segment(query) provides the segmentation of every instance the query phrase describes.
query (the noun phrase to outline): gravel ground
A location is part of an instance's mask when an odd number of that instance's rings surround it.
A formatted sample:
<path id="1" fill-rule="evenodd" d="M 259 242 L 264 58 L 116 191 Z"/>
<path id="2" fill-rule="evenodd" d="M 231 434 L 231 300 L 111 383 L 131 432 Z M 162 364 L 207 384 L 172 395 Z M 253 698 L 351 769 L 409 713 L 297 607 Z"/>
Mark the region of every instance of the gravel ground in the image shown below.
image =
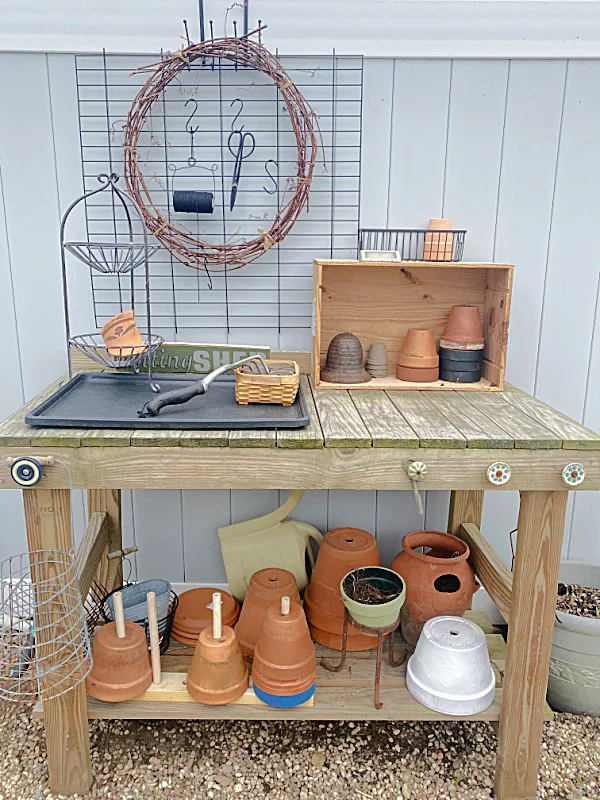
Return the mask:
<path id="1" fill-rule="evenodd" d="M 488 723 L 299 723 L 116 721 L 90 722 L 95 783 L 86 800 L 154 800 L 195 800 L 236 798 L 240 800 L 376 800 L 483 800 L 491 796 L 495 758 L 496 736 Z M 545 726 L 539 797 L 566 800 L 597 800 L 600 796 L 600 719 L 559 714 Z M 48 788 L 42 723 L 32 719 L 28 708 L 0 704 L 0 800 L 38 800 L 52 797 Z"/>

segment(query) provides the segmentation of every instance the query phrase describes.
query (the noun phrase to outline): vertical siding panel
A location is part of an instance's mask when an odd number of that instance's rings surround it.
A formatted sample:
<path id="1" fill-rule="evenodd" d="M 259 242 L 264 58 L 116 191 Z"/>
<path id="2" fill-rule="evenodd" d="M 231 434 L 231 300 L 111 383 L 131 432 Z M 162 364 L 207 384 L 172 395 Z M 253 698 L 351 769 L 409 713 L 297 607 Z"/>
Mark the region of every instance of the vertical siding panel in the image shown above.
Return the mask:
<path id="1" fill-rule="evenodd" d="M 328 518 L 328 528 L 333 528 L 350 526 L 364 529 L 375 535 L 376 531 L 376 491 L 330 490 L 329 495 Z"/>
<path id="2" fill-rule="evenodd" d="M 136 560 L 139 579 L 161 577 L 173 582 L 182 583 L 184 578 L 183 534 L 181 490 L 136 490 L 133 494 L 133 511 L 136 543 L 139 549 Z"/>
<path id="3" fill-rule="evenodd" d="M 449 60 L 397 60 L 395 70 L 392 121 L 392 143 L 391 147 L 388 226 L 392 228 L 415 227 L 426 227 L 429 219 L 440 215 L 442 211 L 450 81 L 452 65 Z"/>
<path id="4" fill-rule="evenodd" d="M 184 570 L 186 583 L 226 583 L 226 578 L 218 535 L 218 528 L 230 524 L 230 490 L 190 490 L 182 492 L 183 510 Z"/>
<path id="5" fill-rule="evenodd" d="M 310 524 L 317 528 L 322 534 L 326 533 L 328 526 L 328 490 L 308 490 L 292 512 L 290 517 Z M 289 491 L 285 490 L 281 490 L 279 494 L 279 501 L 281 505 L 289 498 Z"/>
<path id="6" fill-rule="evenodd" d="M 46 56 L 42 54 L 13 54 L 1 53 L 0 58 L 0 73 L 8 77 L 0 82 L 0 107 L 9 110 L 10 124 L 0 125 L 0 150 L 5 156 L 2 164 L 7 233 L 10 242 L 13 283 L 25 398 L 31 398 L 65 371 L 66 359 L 64 340 L 58 232 L 59 220 L 52 125 Z"/>
<path id="7" fill-rule="evenodd" d="M 231 493 L 231 523 L 234 523 L 257 517 L 268 513 L 277 508 L 279 504 L 279 491 L 276 489 L 272 490 L 233 490 Z"/>
<path id="8" fill-rule="evenodd" d="M 362 132 L 361 181 L 361 207 L 360 211 L 361 227 L 385 227 L 387 217 L 388 195 L 391 178 L 390 162 L 391 156 L 391 120 L 393 104 L 394 76 L 394 60 L 390 59 L 365 60 L 363 78 L 364 83 Z"/>
<path id="9" fill-rule="evenodd" d="M 422 517 L 417 513 L 416 504 L 412 492 L 378 491 L 377 496 L 376 522 L 378 547 L 382 565 L 390 567 L 393 558 L 401 549 L 402 538 L 408 533 L 422 528 Z M 430 492 L 429 496 L 435 493 Z"/>

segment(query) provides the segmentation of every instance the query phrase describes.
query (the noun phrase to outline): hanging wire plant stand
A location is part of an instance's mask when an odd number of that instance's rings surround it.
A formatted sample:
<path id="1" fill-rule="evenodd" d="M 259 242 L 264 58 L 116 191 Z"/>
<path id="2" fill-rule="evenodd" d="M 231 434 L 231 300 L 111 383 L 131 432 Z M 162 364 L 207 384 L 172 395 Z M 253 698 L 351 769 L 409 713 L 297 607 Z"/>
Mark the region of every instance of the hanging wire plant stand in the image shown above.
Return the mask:
<path id="1" fill-rule="evenodd" d="M 119 175 L 112 173 L 97 175 L 100 186 L 83 194 L 70 204 L 62 218 L 60 232 L 64 309 L 69 371 L 69 378 L 73 377 L 71 355 L 71 348 L 75 349 L 102 366 L 114 369 L 136 368 L 164 342 L 162 337 L 152 333 L 151 326 L 150 282 L 149 257 L 159 249 L 159 245 L 150 246 L 144 220 L 138 207 L 130 195 L 118 188 Z M 145 291 L 146 333 L 136 335 L 137 340 L 109 346 L 102 333 L 98 332 L 73 336 L 71 332 L 67 280 L 66 255 L 67 251 L 91 269 L 106 275 L 113 275 L 119 279 L 118 290 L 121 290 L 120 275 L 130 275 L 131 316 L 131 327 L 136 328 L 134 316 L 135 302 L 134 270 L 143 265 L 145 273 Z M 65 233 L 67 221 L 72 212 L 81 202 L 85 202 L 102 192 L 110 193 L 113 205 L 118 205 L 122 207 L 126 223 L 126 232 L 119 241 L 115 232 L 115 241 L 66 241 Z M 142 242 L 135 242 L 131 209 L 139 221 L 143 238 Z M 153 391 L 158 392 L 161 387 L 152 380 L 152 358 L 148 358 L 148 380 Z"/>
<path id="2" fill-rule="evenodd" d="M 11 557 L 0 564 L 0 699 L 21 702 L 47 701 L 69 692 L 84 680 L 91 669 L 92 663 L 90 641 L 75 566 L 74 554 L 61 551 L 39 550 Z"/>
<path id="3" fill-rule="evenodd" d="M 150 338 L 143 334 L 142 344 L 134 346 L 120 347 L 107 347 L 101 333 L 89 333 L 76 336 L 70 338 L 70 344 L 80 352 L 97 363 L 109 368 L 122 369 L 138 367 L 146 357 L 153 354 L 162 344 L 164 340 L 161 336 L 154 334 Z"/>
<path id="4" fill-rule="evenodd" d="M 145 263 L 146 255 L 146 249 L 144 243 L 88 242 L 65 242 L 63 247 L 91 268 L 103 274 L 127 274 Z M 148 258 L 160 249 L 160 245 L 148 246 Z"/>

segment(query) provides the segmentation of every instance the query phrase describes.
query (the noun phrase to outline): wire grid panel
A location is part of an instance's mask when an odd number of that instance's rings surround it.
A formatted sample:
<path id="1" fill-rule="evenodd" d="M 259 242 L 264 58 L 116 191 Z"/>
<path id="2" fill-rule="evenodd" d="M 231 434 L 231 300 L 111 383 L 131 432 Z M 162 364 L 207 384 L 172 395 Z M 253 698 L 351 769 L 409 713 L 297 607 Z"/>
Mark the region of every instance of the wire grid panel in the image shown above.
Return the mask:
<path id="1" fill-rule="evenodd" d="M 90 643 L 75 567 L 74 554 L 57 551 L 34 551 L 9 558 L 0 564 L 0 699 L 23 702 L 46 701 L 70 691 L 85 679 L 92 666 Z"/>
<path id="2" fill-rule="evenodd" d="M 288 328 L 300 333 L 305 346 L 309 347 L 312 318 L 312 258 L 355 258 L 359 223 L 363 64 L 361 57 L 332 56 L 328 57 L 280 57 L 281 62 L 318 116 L 322 142 L 310 194 L 309 208 L 301 214 L 291 233 L 258 261 L 224 275 L 211 275 L 179 264 L 163 247 L 151 257 L 151 300 L 152 328 L 165 337 L 185 342 L 192 335 L 273 330 L 269 345 L 278 344 Z M 137 150 L 154 204 L 173 222 L 192 234 L 218 244 L 257 237 L 259 226 L 267 231 L 296 174 L 296 142 L 283 100 L 267 75 L 223 61 L 205 61 L 182 71 L 156 104 Z M 98 172 L 123 172 L 123 132 L 128 110 L 148 74 L 132 74 L 136 68 L 157 58 L 128 55 L 76 56 L 76 68 L 83 171 L 86 191 L 95 187 Z M 113 314 L 131 307 L 129 282 L 113 275 L 91 274 L 96 325 L 100 328 Z M 125 235 L 126 227 L 121 210 L 101 194 L 86 203 L 87 236 L 92 241 Z M 193 190 L 214 192 L 213 214 L 177 213 L 173 210 L 173 190 Z M 227 144 L 235 151 L 239 137 L 228 137 L 243 126 L 243 132 L 255 135 L 255 150 L 243 161 L 235 207 L 230 211 L 231 186 L 235 159 Z M 143 276 L 134 273 L 136 315 L 144 325 Z M 142 229 L 136 228 L 135 235 L 140 241 Z"/>

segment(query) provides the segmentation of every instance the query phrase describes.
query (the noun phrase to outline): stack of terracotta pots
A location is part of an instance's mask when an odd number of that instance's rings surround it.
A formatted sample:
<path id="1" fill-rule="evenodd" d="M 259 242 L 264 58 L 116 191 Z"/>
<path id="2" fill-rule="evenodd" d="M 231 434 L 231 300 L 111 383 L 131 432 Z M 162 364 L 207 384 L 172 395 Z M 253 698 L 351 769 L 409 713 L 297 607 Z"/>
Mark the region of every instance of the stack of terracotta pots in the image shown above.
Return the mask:
<path id="1" fill-rule="evenodd" d="M 110 354 L 116 356 L 120 356 L 125 357 L 143 352 L 146 347 L 135 320 L 133 310 L 129 310 L 120 313 L 110 319 L 102 328 L 102 336 Z"/>
<path id="2" fill-rule="evenodd" d="M 295 576 L 287 570 L 279 568 L 267 568 L 254 573 L 249 583 L 247 592 L 235 630 L 240 644 L 242 654 L 246 660 L 251 662 L 254 656 L 254 650 L 265 621 L 269 607 L 274 604 L 278 606 L 284 596 L 289 596 L 293 604 L 301 605 L 300 597 L 298 591 Z"/>
<path id="3" fill-rule="evenodd" d="M 451 220 L 447 218 L 434 218 L 429 220 L 428 231 L 425 235 L 422 258 L 426 261 L 452 261 L 454 244 L 453 235 L 451 232 Z"/>
<path id="4" fill-rule="evenodd" d="M 290 603 L 290 597 L 283 597 L 280 602 L 272 604 L 266 612 L 264 623 L 256 644 L 252 671 L 253 687 L 256 695 L 266 704 L 281 708 L 287 708 L 300 705 L 308 701 L 314 694 L 316 685 L 316 651 L 310 635 L 303 609 L 298 603 Z"/>
<path id="5" fill-rule="evenodd" d="M 373 342 L 369 349 L 366 362 L 366 371 L 374 378 L 384 378 L 388 376 L 388 361 L 387 348 L 385 342 Z"/>
<path id="6" fill-rule="evenodd" d="M 180 595 L 178 606 L 173 624 L 172 636 L 176 641 L 191 646 L 195 646 L 202 631 L 212 623 L 212 602 L 213 594 L 221 591 L 215 588 L 203 587 L 187 591 Z M 239 605 L 236 599 L 228 592 L 220 592 L 222 607 L 222 621 L 225 626 L 233 627 L 239 618 Z"/>
<path id="7" fill-rule="evenodd" d="M 321 371 L 320 376 L 322 381 L 333 383 L 350 384 L 369 382 L 372 376 L 363 368 L 363 350 L 359 338 L 348 331 L 334 336 L 329 345 L 326 360 L 326 365 Z"/>
<path id="8" fill-rule="evenodd" d="M 380 560 L 375 538 L 366 531 L 355 528 L 340 528 L 329 531 L 324 537 L 319 552 L 310 583 L 305 592 L 304 603 L 312 637 L 318 642 L 335 650 L 341 650 L 344 615 L 344 604 L 342 598 L 340 585 L 342 580 L 347 573 L 360 567 L 379 566 Z M 365 635 L 350 627 L 348 631 L 347 650 L 352 651 L 368 650 L 377 646 L 377 638 Z"/>
<path id="9" fill-rule="evenodd" d="M 406 597 L 401 612 L 401 629 L 404 639 L 415 646 L 425 622 L 434 617 L 449 615 L 460 616 L 469 608 L 473 594 L 479 587 L 472 569 L 468 563 L 470 552 L 467 544 L 455 536 L 434 530 L 425 530 L 411 533 L 405 536 L 402 542 L 403 550 L 393 559 L 392 567 L 403 579 L 406 586 Z"/>
<path id="10" fill-rule="evenodd" d="M 249 687 L 248 671 L 243 659 L 237 638 L 233 629 L 222 624 L 221 609 L 221 592 L 214 592 L 212 599 L 212 624 L 204 628 L 199 635 L 191 665 L 187 673 L 186 686 L 189 694 L 198 702 L 210 705 L 223 705 L 238 699 Z"/>
<path id="11" fill-rule="evenodd" d="M 436 348 L 433 330 L 424 328 L 410 328 L 405 338 L 399 355 L 396 376 L 400 380 L 415 382 L 432 382 L 438 380 L 439 374 L 439 359 Z"/>
<path id="12" fill-rule="evenodd" d="M 462 383 L 478 382 L 481 378 L 481 369 L 484 341 L 479 310 L 477 306 L 467 305 L 455 305 L 451 309 L 446 327 L 440 341 L 440 379 L 451 382 Z"/>

